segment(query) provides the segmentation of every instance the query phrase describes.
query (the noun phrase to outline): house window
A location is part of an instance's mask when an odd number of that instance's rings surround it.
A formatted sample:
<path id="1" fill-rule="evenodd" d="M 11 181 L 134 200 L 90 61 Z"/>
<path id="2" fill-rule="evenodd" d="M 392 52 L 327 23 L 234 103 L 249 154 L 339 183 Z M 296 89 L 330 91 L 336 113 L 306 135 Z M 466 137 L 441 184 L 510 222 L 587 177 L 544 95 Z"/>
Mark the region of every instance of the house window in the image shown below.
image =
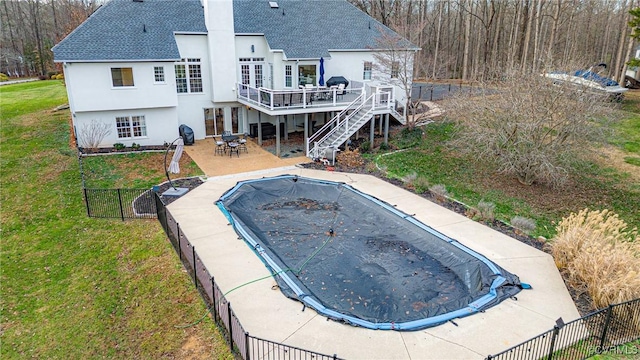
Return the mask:
<path id="1" fill-rule="evenodd" d="M 112 81 L 113 87 L 130 87 L 134 86 L 132 68 L 111 68 Z"/>
<path id="2" fill-rule="evenodd" d="M 200 59 L 194 58 L 187 59 L 182 59 L 182 63 L 175 64 L 176 82 L 176 88 L 178 93 L 199 93 L 203 92 L 203 86 Z"/>
<path id="3" fill-rule="evenodd" d="M 292 65 L 285 65 L 285 87 L 287 87 L 289 88 L 293 86 L 292 83 L 292 75 L 293 77 L 292 70 Z"/>
<path id="4" fill-rule="evenodd" d="M 164 83 L 165 81 L 164 67 L 162 66 L 155 66 L 154 69 L 154 81 L 157 83 Z"/>
<path id="5" fill-rule="evenodd" d="M 263 87 L 263 69 L 262 65 L 258 64 L 255 64 L 254 66 L 255 78 L 255 83 L 257 88 Z"/>
<path id="6" fill-rule="evenodd" d="M 371 80 L 372 72 L 372 62 L 365 61 L 364 63 L 363 70 L 363 80 Z"/>
<path id="7" fill-rule="evenodd" d="M 187 93 L 188 91 L 187 81 L 186 76 L 185 65 L 175 65 L 176 83 L 177 92 L 180 93 Z"/>
<path id="8" fill-rule="evenodd" d="M 250 69 L 249 65 L 241 65 L 241 80 L 243 85 L 250 85 Z"/>
<path id="9" fill-rule="evenodd" d="M 317 79 L 316 65 L 299 65 L 298 68 L 298 85 L 302 85 L 309 84 L 315 85 Z"/>
<path id="10" fill-rule="evenodd" d="M 133 138 L 146 137 L 147 135 L 145 117 L 143 116 L 124 116 L 122 117 L 116 117 L 116 123 L 117 135 L 119 139 L 128 139 Z"/>
<path id="11" fill-rule="evenodd" d="M 203 92 L 202 79 L 201 69 L 200 64 L 195 65 L 189 64 L 189 76 L 190 88 L 190 92 L 197 93 Z"/>
<path id="12" fill-rule="evenodd" d="M 398 61 L 393 61 L 391 65 L 391 78 L 398 78 L 400 69 L 400 65 Z"/>

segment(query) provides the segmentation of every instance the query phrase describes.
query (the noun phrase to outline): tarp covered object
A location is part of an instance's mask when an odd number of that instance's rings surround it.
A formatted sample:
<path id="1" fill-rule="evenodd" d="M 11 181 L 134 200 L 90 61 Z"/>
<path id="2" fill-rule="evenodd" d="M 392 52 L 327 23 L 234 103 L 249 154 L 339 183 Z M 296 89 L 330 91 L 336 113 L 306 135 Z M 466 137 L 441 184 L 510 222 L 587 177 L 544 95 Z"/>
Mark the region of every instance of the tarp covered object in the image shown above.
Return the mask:
<path id="1" fill-rule="evenodd" d="M 384 202 L 344 184 L 287 175 L 241 182 L 224 194 L 217 203 L 234 227 L 273 273 L 282 291 L 286 296 L 300 301 L 326 316 L 343 322 L 375 329 L 415 330 L 432 326 L 485 309 L 519 292 L 521 288 L 518 277 L 506 271 L 487 259 Z"/>

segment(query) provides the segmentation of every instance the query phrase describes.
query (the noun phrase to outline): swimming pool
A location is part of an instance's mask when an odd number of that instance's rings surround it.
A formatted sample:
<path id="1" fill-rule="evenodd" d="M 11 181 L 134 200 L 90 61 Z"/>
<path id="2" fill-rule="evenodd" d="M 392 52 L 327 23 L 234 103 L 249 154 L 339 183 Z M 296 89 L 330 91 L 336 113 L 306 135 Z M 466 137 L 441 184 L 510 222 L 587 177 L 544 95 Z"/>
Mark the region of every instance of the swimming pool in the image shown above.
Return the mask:
<path id="1" fill-rule="evenodd" d="M 417 330 L 482 311 L 520 292 L 521 285 L 517 276 L 506 271 L 479 254 L 400 211 L 391 205 L 346 184 L 288 175 L 239 182 L 218 200 L 217 205 L 240 235 L 272 272 L 281 290 L 286 296 L 299 301 L 331 319 L 372 329 Z"/>

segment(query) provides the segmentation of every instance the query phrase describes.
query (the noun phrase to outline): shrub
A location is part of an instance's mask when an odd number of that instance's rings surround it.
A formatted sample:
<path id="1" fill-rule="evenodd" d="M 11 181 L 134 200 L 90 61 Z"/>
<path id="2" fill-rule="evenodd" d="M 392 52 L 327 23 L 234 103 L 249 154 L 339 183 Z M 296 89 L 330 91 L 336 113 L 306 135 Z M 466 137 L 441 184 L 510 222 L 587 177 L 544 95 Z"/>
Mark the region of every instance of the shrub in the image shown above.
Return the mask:
<path id="1" fill-rule="evenodd" d="M 113 147 L 117 150 L 123 150 L 125 147 L 126 146 L 122 143 L 114 143 Z"/>
<path id="2" fill-rule="evenodd" d="M 417 178 L 418 176 L 416 172 L 415 171 L 408 174 L 401 178 L 402 181 L 407 185 L 412 187 L 414 182 Z"/>
<path id="3" fill-rule="evenodd" d="M 601 308 L 616 303 L 640 297 L 640 240 L 636 229 L 628 230 L 626 223 L 615 214 L 605 210 L 600 211 L 585 209 L 577 213 L 573 213 L 560 221 L 556 228 L 557 233 L 551 244 L 551 251 L 558 268 L 566 272 L 572 286 L 585 287 L 593 302 L 594 306 Z M 636 326 L 640 327 L 640 314 L 636 314 L 634 319 Z"/>
<path id="4" fill-rule="evenodd" d="M 78 141 L 80 145 L 85 148 L 94 149 L 98 147 L 102 142 L 106 136 L 110 134 L 112 130 L 110 125 L 93 119 L 90 123 L 84 123 L 80 128 L 78 135 Z"/>
<path id="5" fill-rule="evenodd" d="M 362 153 L 364 153 L 368 152 L 371 148 L 371 143 L 368 141 L 364 141 L 364 142 L 360 144 L 359 148 Z"/>
<path id="6" fill-rule="evenodd" d="M 50 79 L 45 75 L 39 75 L 38 78 L 40 80 L 45 80 Z"/>
<path id="7" fill-rule="evenodd" d="M 429 186 L 429 191 L 433 194 L 436 200 L 442 202 L 446 201 L 449 196 L 449 194 L 447 190 L 445 185 L 439 184 L 437 184 L 430 187 Z"/>
<path id="8" fill-rule="evenodd" d="M 344 151 L 339 152 L 336 156 L 336 160 L 341 166 L 350 167 L 359 167 L 364 165 L 364 160 L 361 155 L 358 149 L 354 150 L 347 149 Z"/>
<path id="9" fill-rule="evenodd" d="M 64 74 L 61 73 L 54 76 L 56 77 L 53 77 L 57 80 L 63 80 L 64 78 Z"/>
<path id="10" fill-rule="evenodd" d="M 495 219 L 495 204 L 491 202 L 480 201 L 477 206 L 477 213 L 479 217 L 481 220 L 492 221 Z"/>
<path id="11" fill-rule="evenodd" d="M 397 146 L 402 149 L 415 147 L 419 146 L 422 141 L 423 132 L 421 128 L 415 127 L 404 127 L 400 132 L 397 141 Z"/>
<path id="12" fill-rule="evenodd" d="M 528 218 L 520 216 L 514 216 L 511 220 L 511 225 L 518 230 L 526 234 L 529 234 L 534 231 L 536 227 L 536 223 L 535 220 Z"/>
<path id="13" fill-rule="evenodd" d="M 389 147 L 388 143 L 382 142 L 379 147 L 380 150 L 385 151 L 389 150 L 390 147 Z"/>
<path id="14" fill-rule="evenodd" d="M 371 161 L 366 163 L 365 168 L 367 172 L 368 173 L 373 174 L 371 173 L 376 173 L 378 169 L 377 170 L 375 162 Z"/>
<path id="15" fill-rule="evenodd" d="M 139 150 L 141 146 L 140 144 L 134 142 L 134 143 L 131 144 L 131 148 L 134 150 Z"/>
<path id="16" fill-rule="evenodd" d="M 417 193 L 421 194 L 424 193 L 429 190 L 429 183 L 427 178 L 426 177 L 422 177 L 418 176 L 413 182 L 414 189 Z"/>
<path id="17" fill-rule="evenodd" d="M 5 82 L 3 81 L 8 81 L 9 79 L 9 77 L 5 74 L 4 73 L 0 73 L 0 81 Z"/>

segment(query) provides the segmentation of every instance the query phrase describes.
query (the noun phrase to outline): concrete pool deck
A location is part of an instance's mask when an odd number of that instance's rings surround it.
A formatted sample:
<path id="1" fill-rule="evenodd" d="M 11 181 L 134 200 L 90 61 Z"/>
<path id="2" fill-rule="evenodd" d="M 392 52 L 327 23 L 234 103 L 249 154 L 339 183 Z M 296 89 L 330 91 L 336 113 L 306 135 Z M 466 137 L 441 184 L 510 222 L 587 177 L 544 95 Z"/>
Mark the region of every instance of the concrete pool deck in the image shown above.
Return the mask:
<path id="1" fill-rule="evenodd" d="M 363 329 L 331 321 L 309 308 L 304 310 L 301 303 L 287 298 L 277 289 L 273 291 L 274 279 L 267 279 L 243 286 L 226 295 L 243 327 L 251 335 L 297 347 L 347 359 L 481 359 L 506 349 L 552 328 L 559 316 L 567 321 L 579 318 L 579 314 L 550 255 L 538 250 L 407 191 L 372 176 L 288 167 L 238 174 L 214 177 L 169 205 L 168 209 L 180 225 L 182 231 L 192 244 L 223 293 L 238 286 L 269 275 L 269 271 L 244 241 L 240 239 L 214 202 L 225 192 L 242 180 L 288 174 L 347 183 L 355 188 L 396 206 L 417 219 L 485 256 L 507 270 L 519 276 L 522 282 L 532 284 L 533 290 L 524 290 L 517 295 L 517 300 L 508 299 L 486 311 L 434 327 L 418 331 L 402 332 Z"/>

